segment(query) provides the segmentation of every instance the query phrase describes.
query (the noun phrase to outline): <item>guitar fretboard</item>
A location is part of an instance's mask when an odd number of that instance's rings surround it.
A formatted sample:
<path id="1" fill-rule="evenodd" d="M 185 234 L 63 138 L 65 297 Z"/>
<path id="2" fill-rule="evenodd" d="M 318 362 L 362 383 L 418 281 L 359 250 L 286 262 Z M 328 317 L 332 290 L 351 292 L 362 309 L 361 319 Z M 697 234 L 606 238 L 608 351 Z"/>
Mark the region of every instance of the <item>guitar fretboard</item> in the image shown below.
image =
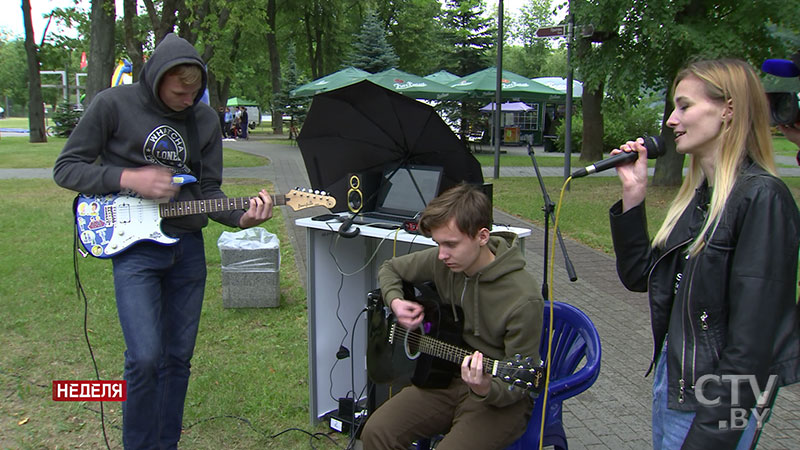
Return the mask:
<path id="1" fill-rule="evenodd" d="M 461 348 L 419 333 L 405 329 L 404 327 L 393 324 L 394 333 L 402 340 L 408 339 L 408 341 L 414 344 L 416 349 L 423 353 L 460 365 L 465 357 L 473 353 Z M 487 373 L 492 373 L 493 366 L 495 365 L 495 360 L 484 355 L 483 360 L 483 370 Z"/>
<path id="2" fill-rule="evenodd" d="M 223 198 L 172 202 L 159 204 L 159 213 L 162 218 L 171 218 L 189 215 L 202 214 L 240 209 L 247 209 L 249 206 L 250 197 L 232 197 L 230 198 Z M 275 206 L 286 205 L 286 200 L 285 195 L 272 195 L 272 199 Z"/>

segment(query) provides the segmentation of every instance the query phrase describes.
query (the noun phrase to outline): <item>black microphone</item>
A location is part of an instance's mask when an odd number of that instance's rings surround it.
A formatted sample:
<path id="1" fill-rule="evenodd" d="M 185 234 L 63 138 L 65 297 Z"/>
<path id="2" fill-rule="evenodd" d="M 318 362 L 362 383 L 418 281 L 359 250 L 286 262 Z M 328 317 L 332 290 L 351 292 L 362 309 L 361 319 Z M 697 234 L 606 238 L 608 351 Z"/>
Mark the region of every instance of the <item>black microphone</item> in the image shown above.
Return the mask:
<path id="1" fill-rule="evenodd" d="M 572 178 L 576 178 L 585 176 L 612 168 L 626 163 L 635 161 L 638 157 L 638 152 L 624 152 L 620 153 L 581 169 L 579 169 L 572 173 Z M 666 153 L 666 148 L 663 139 L 659 136 L 643 136 L 644 144 L 647 150 L 647 155 L 648 159 L 654 159 Z"/>

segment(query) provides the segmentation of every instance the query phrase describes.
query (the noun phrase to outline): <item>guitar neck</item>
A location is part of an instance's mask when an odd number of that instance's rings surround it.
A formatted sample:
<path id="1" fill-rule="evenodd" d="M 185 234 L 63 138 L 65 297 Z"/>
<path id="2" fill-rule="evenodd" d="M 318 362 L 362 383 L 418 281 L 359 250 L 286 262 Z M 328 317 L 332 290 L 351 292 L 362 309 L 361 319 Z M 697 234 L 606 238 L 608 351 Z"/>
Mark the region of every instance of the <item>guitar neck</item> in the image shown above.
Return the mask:
<path id="1" fill-rule="evenodd" d="M 397 326 L 395 332 L 404 340 L 408 335 L 408 340 L 416 344 L 419 351 L 428 355 L 433 356 L 460 365 L 465 357 L 472 354 L 472 352 L 425 335 L 416 332 L 410 331 L 401 326 Z M 495 360 L 484 355 L 483 360 L 483 370 L 487 373 L 492 373 L 492 369 L 495 364 Z"/>
<path id="2" fill-rule="evenodd" d="M 221 198 L 202 200 L 183 201 L 163 203 L 159 204 L 159 213 L 162 218 L 171 218 L 197 214 L 202 214 L 227 211 L 241 209 L 247 209 L 249 206 L 250 197 L 232 197 L 228 198 Z M 274 206 L 286 205 L 286 199 L 285 195 L 271 195 Z"/>

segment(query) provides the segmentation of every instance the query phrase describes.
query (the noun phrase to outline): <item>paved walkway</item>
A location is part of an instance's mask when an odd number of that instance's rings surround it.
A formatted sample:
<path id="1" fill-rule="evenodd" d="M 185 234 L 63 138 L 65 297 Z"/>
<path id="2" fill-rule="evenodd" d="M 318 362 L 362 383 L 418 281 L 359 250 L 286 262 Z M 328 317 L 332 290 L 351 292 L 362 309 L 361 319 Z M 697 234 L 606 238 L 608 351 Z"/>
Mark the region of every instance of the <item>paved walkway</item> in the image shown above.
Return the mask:
<path id="1" fill-rule="evenodd" d="M 599 331 L 603 348 L 601 373 L 593 387 L 576 397 L 565 401 L 563 420 L 571 449 L 645 449 L 651 447 L 650 422 L 652 377 L 644 378 L 652 352 L 652 338 L 646 294 L 628 292 L 619 282 L 613 257 L 567 239 L 566 246 L 578 277 L 576 282 L 568 282 L 561 253 L 557 252 L 554 274 L 554 295 L 557 300 L 572 304 L 587 313 Z M 267 141 L 227 142 L 226 147 L 269 157 L 273 163 L 269 166 L 251 169 L 231 169 L 225 171 L 224 176 L 260 176 L 272 181 L 279 193 L 295 187 L 310 185 L 298 147 L 272 144 Z M 800 384 L 781 390 L 772 420 L 762 436 L 760 449 L 795 449 L 800 445 Z M 494 221 L 533 229 L 533 235 L 526 240 L 525 252 L 528 268 L 540 281 L 543 271 L 543 228 L 496 210 Z M 327 211 L 322 208 L 294 212 L 284 207 L 284 215 L 301 274 L 305 278 L 305 231 L 293 225 L 296 218 L 312 216 Z M 536 176 L 532 167 L 501 167 L 501 176 Z M 563 176 L 563 168 L 540 168 L 544 176 Z M 525 147 L 503 147 L 509 153 L 528 154 Z M 493 167 L 483 169 L 486 179 L 493 177 Z M 800 169 L 788 169 L 786 174 L 800 175 Z M 538 147 L 534 154 L 543 154 Z M 607 171 L 607 175 L 614 176 L 614 171 Z"/>
<path id="2" fill-rule="evenodd" d="M 561 253 L 557 251 L 553 291 L 557 300 L 572 304 L 587 313 L 599 331 L 602 344 L 602 368 L 598 380 L 588 391 L 565 401 L 563 420 L 571 449 L 646 449 L 651 447 L 650 429 L 651 391 L 652 378 L 643 378 L 653 351 L 646 294 L 628 292 L 618 280 L 613 257 L 566 238 L 566 246 L 578 277 L 577 282 L 568 282 Z M 270 158 L 272 164 L 262 167 L 225 169 L 224 177 L 246 177 L 261 178 L 273 182 L 277 192 L 285 192 L 297 186 L 310 186 L 298 147 L 271 143 L 267 140 L 226 142 L 226 147 Z M 772 419 L 762 435 L 760 449 L 794 449 L 800 446 L 800 384 L 781 389 Z M 496 210 L 494 221 L 533 229 L 533 235 L 526 240 L 525 253 L 529 271 L 541 279 L 543 266 L 543 230 L 537 226 Z M 294 225 L 295 219 L 323 213 L 327 209 L 316 207 L 296 212 L 282 207 L 291 244 L 295 247 L 296 263 L 303 280 L 306 276 L 306 253 L 305 230 Z M 50 169 L 0 170 L 0 178 L 20 178 L 51 177 Z M 533 168 L 501 168 L 501 176 L 535 176 Z M 562 168 L 541 168 L 544 175 L 562 176 Z M 800 175 L 800 169 L 783 169 L 782 173 Z M 526 152 L 526 148 L 507 148 L 508 152 Z M 485 174 L 488 179 L 493 175 L 491 166 Z"/>

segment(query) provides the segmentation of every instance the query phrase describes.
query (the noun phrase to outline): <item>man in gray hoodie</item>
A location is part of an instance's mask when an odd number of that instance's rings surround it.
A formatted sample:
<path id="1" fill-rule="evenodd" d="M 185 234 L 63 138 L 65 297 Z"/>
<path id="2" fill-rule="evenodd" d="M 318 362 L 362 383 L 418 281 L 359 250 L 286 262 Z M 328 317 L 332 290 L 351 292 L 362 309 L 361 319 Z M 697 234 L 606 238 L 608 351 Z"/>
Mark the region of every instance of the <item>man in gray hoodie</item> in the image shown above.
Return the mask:
<path id="1" fill-rule="evenodd" d="M 380 267 L 379 280 L 384 301 L 392 310 L 399 324 L 409 330 L 418 329 L 425 317 L 423 306 L 403 297 L 402 283 L 433 281 L 445 309 L 463 308 L 463 336 L 465 346 L 474 350 L 461 361 L 460 372 L 456 373 L 447 387 L 434 389 L 408 386 L 381 406 L 369 418 L 361 436 L 366 449 L 407 449 L 414 440 L 447 433 L 436 449 L 503 449 L 518 439 L 525 430 L 532 408 L 532 398 L 522 390 L 493 378 L 482 369 L 484 355 L 497 360 L 510 359 L 517 353 L 538 362 L 544 304 L 534 277 L 525 270 L 525 263 L 516 234 L 506 232 L 490 233 L 491 204 L 485 194 L 474 186 L 461 184 L 432 199 L 420 218 L 420 230 L 435 241 L 439 246 L 389 259 Z"/>
<path id="2" fill-rule="evenodd" d="M 106 89 L 95 96 L 63 149 L 54 166 L 54 179 L 60 186 L 87 194 L 102 194 L 128 190 L 148 199 L 200 200 L 226 197 L 222 189 L 222 147 L 219 120 L 212 108 L 200 100 L 206 88 L 207 77 L 203 62 L 191 43 L 169 33 L 157 46 L 142 71 L 138 83 Z M 162 231 L 180 241 L 169 247 L 145 240 L 112 257 L 117 310 L 126 345 L 124 377 L 127 383 L 127 399 L 123 404 L 123 443 L 126 449 L 176 448 L 181 434 L 183 409 L 204 293 L 206 269 L 202 230 L 209 218 L 225 225 L 244 228 L 255 226 L 271 218 L 273 202 L 269 194 L 264 189 L 250 199 L 248 209 L 189 215 L 162 221 Z M 179 186 L 172 182 L 175 174 L 191 174 L 198 182 Z"/>

